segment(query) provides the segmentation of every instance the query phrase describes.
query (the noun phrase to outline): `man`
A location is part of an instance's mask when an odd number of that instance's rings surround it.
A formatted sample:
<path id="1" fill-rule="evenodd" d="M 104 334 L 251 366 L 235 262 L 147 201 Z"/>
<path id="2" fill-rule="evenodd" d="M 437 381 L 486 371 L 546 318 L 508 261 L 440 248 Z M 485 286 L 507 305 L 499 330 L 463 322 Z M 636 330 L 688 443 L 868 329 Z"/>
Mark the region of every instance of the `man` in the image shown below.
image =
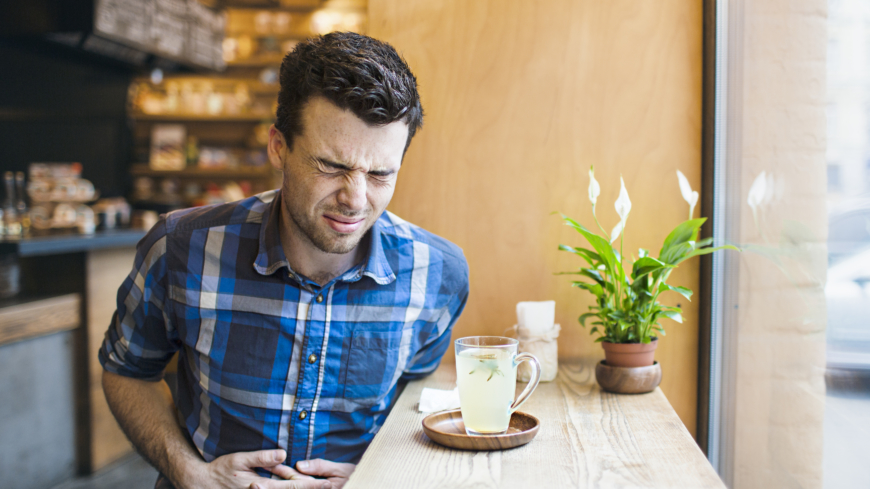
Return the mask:
<path id="1" fill-rule="evenodd" d="M 133 270 L 118 292 L 116 313 L 98 357 L 104 366 L 103 385 L 110 407 L 133 444 L 162 474 L 157 486 L 185 488 L 313 488 L 342 486 L 395 402 L 398 383 L 433 372 L 449 345 L 451 329 L 468 297 L 468 268 L 460 248 L 386 212 L 407 145 L 423 121 L 414 75 L 391 46 L 364 36 L 341 32 L 302 42 L 283 62 L 276 124 L 270 129 L 269 160 L 284 173 L 281 189 L 229 204 L 173 212 L 162 218 L 139 244 Z M 178 352 L 178 387 L 174 406 L 166 400 L 161 374 L 174 352 Z"/>

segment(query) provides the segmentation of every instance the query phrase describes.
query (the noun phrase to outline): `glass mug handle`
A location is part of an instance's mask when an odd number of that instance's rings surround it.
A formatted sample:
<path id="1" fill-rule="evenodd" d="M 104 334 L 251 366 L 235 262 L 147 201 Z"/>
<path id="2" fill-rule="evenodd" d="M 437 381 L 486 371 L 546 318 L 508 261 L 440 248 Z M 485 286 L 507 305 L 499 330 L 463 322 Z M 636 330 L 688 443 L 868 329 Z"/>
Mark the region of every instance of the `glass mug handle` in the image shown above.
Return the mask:
<path id="1" fill-rule="evenodd" d="M 526 387 L 520 394 L 511 406 L 509 412 L 512 414 L 523 404 L 536 388 L 540 380 L 541 372 L 541 367 L 536 357 L 529 353 L 521 353 L 515 357 L 514 362 L 513 360 L 514 365 L 518 365 L 524 361 L 528 361 L 531 363 L 533 370 L 530 380 Z"/>

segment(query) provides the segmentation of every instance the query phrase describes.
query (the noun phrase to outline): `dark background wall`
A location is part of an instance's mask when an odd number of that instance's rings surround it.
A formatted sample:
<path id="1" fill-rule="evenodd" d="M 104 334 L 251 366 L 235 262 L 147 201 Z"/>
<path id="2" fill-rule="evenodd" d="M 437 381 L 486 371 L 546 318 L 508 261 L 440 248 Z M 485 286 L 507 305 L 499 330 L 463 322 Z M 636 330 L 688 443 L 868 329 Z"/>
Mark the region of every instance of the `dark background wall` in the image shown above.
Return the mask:
<path id="1" fill-rule="evenodd" d="M 30 162 L 80 162 L 83 166 L 83 177 L 91 180 L 104 196 L 124 195 L 128 184 L 128 169 L 131 147 L 131 134 L 126 116 L 126 94 L 133 72 L 128 68 L 87 56 L 62 47 L 33 42 L 0 40 L 0 170 L 26 171 Z"/>

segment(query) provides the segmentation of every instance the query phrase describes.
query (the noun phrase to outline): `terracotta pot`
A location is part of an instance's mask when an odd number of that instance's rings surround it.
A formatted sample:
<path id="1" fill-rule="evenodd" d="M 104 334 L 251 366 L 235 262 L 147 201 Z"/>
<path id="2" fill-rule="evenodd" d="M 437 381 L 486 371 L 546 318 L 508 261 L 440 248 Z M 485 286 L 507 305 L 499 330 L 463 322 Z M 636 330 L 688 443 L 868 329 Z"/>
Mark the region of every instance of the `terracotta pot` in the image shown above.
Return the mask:
<path id="1" fill-rule="evenodd" d="M 616 343 L 602 342 L 601 344 L 605 352 L 605 362 L 608 366 L 619 367 L 641 367 L 654 365 L 654 353 L 657 346 L 657 338 L 647 344 L 639 343 L 628 343 L 622 344 Z"/>

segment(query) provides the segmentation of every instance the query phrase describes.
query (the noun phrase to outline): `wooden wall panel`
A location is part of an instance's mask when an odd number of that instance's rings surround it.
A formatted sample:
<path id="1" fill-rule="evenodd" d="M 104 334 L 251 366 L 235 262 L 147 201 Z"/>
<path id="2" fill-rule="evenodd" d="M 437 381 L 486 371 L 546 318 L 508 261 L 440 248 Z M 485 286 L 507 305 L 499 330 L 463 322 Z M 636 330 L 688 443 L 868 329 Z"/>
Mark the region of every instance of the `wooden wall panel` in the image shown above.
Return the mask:
<path id="1" fill-rule="evenodd" d="M 419 81 L 426 117 L 424 127 L 409 148 L 389 210 L 460 245 L 466 253 L 471 269 L 471 298 L 453 336 L 500 333 L 515 323 L 515 303 L 524 300 L 557 300 L 557 320 L 563 327 L 559 343 L 561 357 L 600 356 L 602 352 L 575 320 L 591 301 L 585 294 L 568 286 L 568 278 L 552 274 L 579 265 L 575 257 L 556 250 L 559 243 L 580 244 L 579 237 L 550 212 L 563 211 L 591 228 L 594 224 L 586 196 L 587 170 L 594 163 L 602 189 L 598 208 L 601 221 L 609 231 L 617 219 L 613 206 L 622 174 L 633 203 L 624 247 L 628 256 L 642 246 L 657 251 L 670 229 L 688 216 L 688 207 L 679 194 L 675 172 L 679 168 L 697 189 L 700 185 L 702 1 L 696 0 L 654 2 L 581 0 L 524 1 L 520 0 L 420 0 L 369 0 L 369 34 L 393 44 L 409 62 Z M 656 356 L 664 370 L 663 390 L 690 431 L 694 434 L 697 367 L 697 306 L 671 298 L 685 307 L 686 324 L 670 324 Z M 673 274 L 672 282 L 698 290 L 698 261 L 686 264 Z"/>

